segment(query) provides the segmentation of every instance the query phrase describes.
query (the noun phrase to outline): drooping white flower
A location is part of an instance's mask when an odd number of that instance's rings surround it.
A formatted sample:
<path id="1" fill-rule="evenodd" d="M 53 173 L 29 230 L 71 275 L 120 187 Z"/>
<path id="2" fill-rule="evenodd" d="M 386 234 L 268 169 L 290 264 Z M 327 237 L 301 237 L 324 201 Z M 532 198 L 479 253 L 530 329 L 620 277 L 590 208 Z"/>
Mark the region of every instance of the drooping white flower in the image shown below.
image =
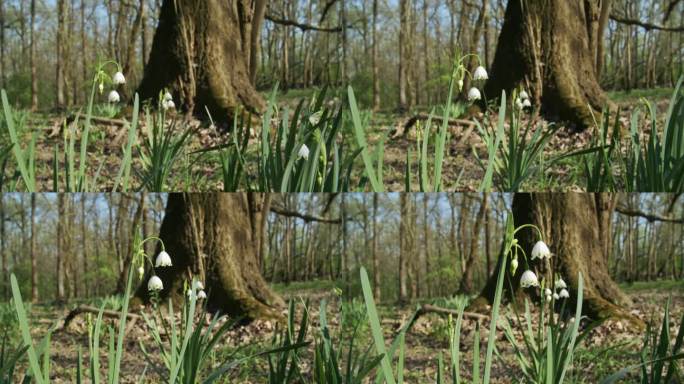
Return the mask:
<path id="1" fill-rule="evenodd" d="M 308 160 L 310 151 L 307 145 L 305 144 L 303 144 L 300 149 L 298 153 L 298 157 L 301 159 L 304 158 L 302 159 Z"/>
<path id="2" fill-rule="evenodd" d="M 158 276 L 154 275 L 149 279 L 148 284 L 148 291 L 152 292 L 155 291 L 159 291 L 163 290 L 163 283 L 161 279 Z"/>
<path id="3" fill-rule="evenodd" d="M 121 71 L 115 73 L 112 79 L 114 84 L 117 85 L 122 85 L 126 83 L 126 81 L 125 77 Z"/>
<path id="4" fill-rule="evenodd" d="M 520 98 L 518 98 L 515 100 L 515 104 L 518 110 L 522 110 L 524 107 L 523 103 Z"/>
<path id="5" fill-rule="evenodd" d="M 102 82 L 100 82 L 98 86 L 99 92 L 101 95 L 104 91 L 104 83 Z"/>
<path id="6" fill-rule="evenodd" d="M 522 288 L 534 287 L 538 287 L 539 283 L 538 279 L 536 275 L 533 271 L 529 270 L 526 270 L 521 277 L 520 284 Z"/>
<path id="7" fill-rule="evenodd" d="M 482 98 L 481 93 L 477 88 L 474 87 L 470 89 L 468 93 L 468 100 L 471 101 L 476 101 L 481 99 Z"/>
<path id="8" fill-rule="evenodd" d="M 200 290 L 197 295 L 197 299 L 206 299 L 207 296 L 204 290 Z"/>
<path id="9" fill-rule="evenodd" d="M 163 101 L 166 101 L 173 100 L 173 97 L 170 92 L 166 91 L 164 95 L 163 96 Z"/>
<path id="10" fill-rule="evenodd" d="M 560 290 L 559 296 L 562 298 L 568 298 L 570 297 L 569 293 L 567 289 L 564 288 Z"/>
<path id="11" fill-rule="evenodd" d="M 172 266 L 172 261 L 170 255 L 165 251 L 161 251 L 157 257 L 155 263 L 155 267 L 168 267 Z"/>
<path id="12" fill-rule="evenodd" d="M 477 81 L 482 80 L 488 80 L 488 74 L 486 70 L 483 66 L 478 66 L 475 71 L 473 75 L 473 79 Z"/>
<path id="13" fill-rule="evenodd" d="M 166 111 L 170 109 L 175 109 L 176 106 L 175 105 L 174 101 L 169 99 L 162 102 L 162 108 Z"/>
<path id="14" fill-rule="evenodd" d="M 544 290 L 546 296 L 550 296 L 554 293 L 548 288 L 546 288 L 545 291 Z"/>
<path id="15" fill-rule="evenodd" d="M 565 282 L 562 278 L 559 278 L 555 283 L 555 288 L 558 289 L 565 289 L 567 288 L 567 284 Z"/>
<path id="16" fill-rule="evenodd" d="M 108 98 L 109 103 L 113 103 L 112 104 L 120 102 L 120 96 L 118 92 L 114 90 L 113 90 L 109 93 Z"/>
<path id="17" fill-rule="evenodd" d="M 545 299 L 546 302 L 550 302 L 552 298 L 552 296 L 551 295 L 547 295 L 546 294 Z"/>
<path id="18" fill-rule="evenodd" d="M 559 294 L 555 293 L 554 292 L 553 297 L 555 300 L 559 300 Z"/>
<path id="19" fill-rule="evenodd" d="M 551 253 L 548 247 L 544 242 L 540 240 L 536 243 L 535 244 L 532 250 L 531 255 L 532 259 L 537 259 L 535 258 L 543 259 L 547 258 L 547 259 L 551 257 Z"/>
<path id="20" fill-rule="evenodd" d="M 523 108 L 531 108 L 532 106 L 531 101 L 529 99 L 525 99 L 522 103 Z"/>
<path id="21" fill-rule="evenodd" d="M 205 289 L 204 288 L 204 286 L 202 282 L 198 280 L 194 282 L 194 289 L 201 290 Z"/>
<path id="22" fill-rule="evenodd" d="M 529 99 L 529 97 L 528 93 L 524 90 L 522 90 L 519 95 L 520 99 L 524 100 Z"/>
<path id="23" fill-rule="evenodd" d="M 459 91 L 462 90 L 464 85 L 464 82 L 461 78 L 457 83 Z"/>
<path id="24" fill-rule="evenodd" d="M 142 278 L 143 277 L 145 272 L 145 268 L 142 266 L 140 266 L 137 271 L 138 273 L 139 278 Z"/>

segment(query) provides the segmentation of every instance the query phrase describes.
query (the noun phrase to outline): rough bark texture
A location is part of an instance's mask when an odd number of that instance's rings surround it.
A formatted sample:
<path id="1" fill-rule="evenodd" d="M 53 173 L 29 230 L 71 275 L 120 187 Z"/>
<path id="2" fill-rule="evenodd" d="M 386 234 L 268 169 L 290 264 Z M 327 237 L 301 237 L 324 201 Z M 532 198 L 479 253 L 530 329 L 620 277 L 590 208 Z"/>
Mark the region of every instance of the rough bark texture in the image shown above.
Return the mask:
<path id="1" fill-rule="evenodd" d="M 527 1 L 509 0 L 489 80 L 486 87 L 486 94 L 492 97 L 499 97 L 503 89 L 509 93 L 519 85 L 529 90 L 535 105 L 541 105 L 541 111 L 548 119 L 572 121 L 582 127 L 587 127 L 592 123 L 591 110 L 600 111 L 608 102 L 597 80 L 596 71 L 596 52 L 601 46 L 596 42 L 600 40 L 599 31 L 600 8 L 598 0 L 531 0 Z"/>
<path id="2" fill-rule="evenodd" d="M 261 220 L 258 213 L 250 210 L 254 199 L 261 199 L 260 196 L 244 194 L 173 194 L 169 195 L 165 216 L 159 233 L 174 263 L 172 267 L 157 269 L 156 273 L 165 284 L 160 296 L 163 300 L 171 296 L 175 301 L 183 298 L 184 280 L 190 280 L 192 275 L 204 280 L 208 295 L 207 309 L 235 316 L 242 316 L 247 320 L 262 318 L 281 318 L 279 308 L 283 306 L 282 299 L 272 292 L 259 272 L 255 242 L 255 228 L 259 228 Z M 145 301 L 149 300 L 146 284 L 148 276 L 138 290 L 138 296 Z"/>
<path id="3" fill-rule="evenodd" d="M 224 1 L 218 0 L 164 0 L 148 63 L 138 91 L 142 99 L 156 99 L 164 89 L 170 90 L 184 111 L 204 114 L 206 106 L 214 119 L 225 121 L 233 114 L 236 108 L 243 106 L 251 112 L 258 112 L 263 108 L 264 102 L 251 83 L 249 69 L 251 34 L 254 13 L 253 0 Z"/>
<path id="4" fill-rule="evenodd" d="M 617 318 L 628 320 L 634 325 L 641 326 L 641 322 L 632 316 L 623 307 L 631 304 L 629 298 L 623 294 L 610 276 L 605 255 L 604 243 L 612 241 L 610 234 L 602 231 L 608 229 L 600 223 L 611 212 L 606 212 L 602 202 L 605 196 L 590 194 L 570 193 L 564 194 L 516 194 L 513 201 L 513 214 L 516 227 L 526 224 L 533 224 L 540 228 L 553 254 L 552 260 L 553 268 L 556 272 L 561 274 L 568 284 L 571 295 L 570 308 L 574 308 L 575 304 L 572 299 L 577 297 L 577 287 L 579 272 L 584 277 L 584 296 L 583 313 L 593 319 Z M 522 297 L 526 294 L 533 296 L 538 301 L 538 289 L 521 289 L 519 285 L 520 277 L 526 268 L 524 260 L 520 260 L 520 266 L 513 276 L 506 270 L 505 295 L 508 299 Z M 471 309 L 482 308 L 493 301 L 496 281 L 501 265 L 501 256 L 496 268 L 479 297 L 471 304 Z M 533 245 L 539 239 L 535 230 L 521 230 L 517 237 L 526 254 L 530 256 Z M 546 275 L 550 278 L 548 268 L 536 261 L 528 260 L 532 269 L 537 271 L 540 277 Z M 512 291 L 507 287 L 514 287 Z"/>

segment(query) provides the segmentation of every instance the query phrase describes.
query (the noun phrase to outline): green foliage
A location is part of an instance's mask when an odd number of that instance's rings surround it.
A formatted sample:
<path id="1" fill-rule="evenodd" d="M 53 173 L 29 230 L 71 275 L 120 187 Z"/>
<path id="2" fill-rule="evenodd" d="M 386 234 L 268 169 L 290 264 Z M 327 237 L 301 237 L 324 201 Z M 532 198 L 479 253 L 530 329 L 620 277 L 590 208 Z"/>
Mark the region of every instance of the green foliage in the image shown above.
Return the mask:
<path id="1" fill-rule="evenodd" d="M 682 317 L 678 331 L 673 340 L 670 328 L 670 310 L 671 298 L 666 305 L 661 325 L 660 330 L 654 330 L 651 324 L 647 326 L 640 355 L 641 364 L 628 366 L 603 380 L 601 384 L 612 384 L 624 379 L 631 373 L 638 371 L 640 375 L 640 384 L 661 384 L 678 383 L 684 381 L 684 373 L 679 362 L 684 359 L 684 353 L 682 349 L 684 342 L 684 314 Z"/>
<path id="2" fill-rule="evenodd" d="M 304 304 L 304 308 L 298 330 L 295 317 L 296 311 L 296 306 L 294 301 L 290 301 L 288 311 L 287 328 L 275 333 L 272 343 L 274 353 L 268 355 L 269 379 L 269 384 L 286 384 L 298 381 L 304 381 L 300 367 L 300 362 L 299 349 L 311 344 L 305 340 L 309 326 L 309 319 L 308 304 Z"/>
<path id="3" fill-rule="evenodd" d="M 652 192 L 682 192 L 684 188 L 684 89 L 682 85 L 684 77 L 681 77 L 676 87 L 669 105 L 663 133 L 659 133 L 657 129 L 656 109 L 653 103 L 644 102 L 648 110 L 652 129 L 648 142 L 643 144 L 640 137 L 639 110 L 633 111 L 630 127 L 631 145 L 626 162 L 626 187 L 627 191 Z"/>

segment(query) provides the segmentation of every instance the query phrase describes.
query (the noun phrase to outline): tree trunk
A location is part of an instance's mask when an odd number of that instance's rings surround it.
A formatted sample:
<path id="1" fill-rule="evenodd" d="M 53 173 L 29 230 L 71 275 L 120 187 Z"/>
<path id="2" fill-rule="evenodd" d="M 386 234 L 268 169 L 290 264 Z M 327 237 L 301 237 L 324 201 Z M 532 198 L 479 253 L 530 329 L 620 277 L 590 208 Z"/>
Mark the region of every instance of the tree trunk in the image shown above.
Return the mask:
<path id="1" fill-rule="evenodd" d="M 39 295 L 37 279 L 37 259 L 35 251 L 36 234 L 35 221 L 36 199 L 36 194 L 31 194 L 31 210 L 30 217 L 31 223 L 30 246 L 31 270 L 31 299 L 34 303 L 38 301 Z"/>
<path id="2" fill-rule="evenodd" d="M 31 111 L 35 111 L 38 107 L 38 91 L 37 78 L 36 55 L 35 32 L 36 6 L 36 0 L 31 0 L 30 13 L 30 61 L 31 83 Z"/>
<path id="3" fill-rule="evenodd" d="M 215 120 L 227 121 L 238 106 L 244 106 L 249 112 L 259 112 L 265 104 L 250 82 L 250 57 L 251 27 L 260 25 L 260 20 L 254 20 L 254 0 L 221 1 L 217 0 L 164 0 L 148 63 L 138 91 L 142 99 L 156 99 L 164 89 L 169 89 L 179 102 L 178 106 L 189 113 L 203 114 L 206 106 Z"/>
<path id="4" fill-rule="evenodd" d="M 570 121 L 584 128 L 592 124 L 592 109 L 599 112 L 608 101 L 597 80 L 596 71 L 596 41 L 601 39 L 602 33 L 598 34 L 599 12 L 598 0 L 569 0 L 565 1 L 537 0 L 527 1 L 509 0 L 490 77 L 486 87 L 486 95 L 497 98 L 503 90 L 508 92 L 520 86 L 530 91 L 535 105 L 541 105 L 541 111 L 549 119 Z"/>
<path id="5" fill-rule="evenodd" d="M 372 46 L 371 50 L 372 58 L 373 90 L 373 110 L 376 111 L 380 109 L 380 84 L 379 75 L 378 52 L 378 0 L 373 0 L 372 13 Z"/>
<path id="6" fill-rule="evenodd" d="M 65 0 L 58 0 L 57 5 L 58 21 L 56 41 L 56 106 L 60 109 L 64 108 L 66 103 L 65 96 L 65 80 L 64 57 L 66 34 L 66 8 Z"/>
<path id="7" fill-rule="evenodd" d="M 610 234 L 602 231 L 599 221 L 605 215 L 609 215 L 597 201 L 598 195 L 573 193 L 557 194 L 515 194 L 513 201 L 513 216 L 516 227 L 527 224 L 533 224 L 539 227 L 553 254 L 552 260 L 556 273 L 559 273 L 568 284 L 571 298 L 576 298 L 579 273 L 584 277 L 584 294 L 583 313 L 593 319 L 617 318 L 626 320 L 639 327 L 642 323 L 622 307 L 630 304 L 629 298 L 623 294 L 608 273 L 608 265 L 604 253 L 603 241 L 610 241 Z M 525 260 L 520 259 L 520 266 L 513 276 L 506 270 L 505 298 L 522 298 L 524 294 L 529 294 L 538 301 L 539 294 L 536 289 L 520 289 L 519 284 L 521 275 L 527 269 Z M 533 245 L 538 239 L 538 233 L 529 229 L 520 230 L 517 238 L 528 257 L 529 268 L 537 271 L 538 277 L 547 276 L 547 282 L 551 275 L 538 260 L 532 261 L 530 256 Z M 471 305 L 471 309 L 479 309 L 493 301 L 497 277 L 501 266 L 501 256 L 499 262 L 481 294 Z M 506 287 L 514 287 L 513 293 Z M 575 305 L 571 300 L 571 309 Z"/>
<path id="8" fill-rule="evenodd" d="M 283 305 L 282 299 L 272 292 L 259 272 L 253 238 L 256 234 L 250 229 L 256 227 L 251 224 L 256 218 L 249 208 L 249 200 L 259 196 L 248 194 L 171 194 L 168 199 L 165 216 L 160 229 L 160 237 L 173 261 L 173 267 L 157 268 L 156 273 L 164 283 L 164 288 L 161 292 L 161 299 L 184 300 L 183 282 L 198 274 L 197 265 L 201 258 L 206 272 L 205 285 L 208 295 L 208 308 L 233 316 L 244 316 L 245 320 L 261 318 L 280 318 L 279 308 Z M 145 301 L 149 299 L 145 281 L 138 290 L 137 295 Z"/>

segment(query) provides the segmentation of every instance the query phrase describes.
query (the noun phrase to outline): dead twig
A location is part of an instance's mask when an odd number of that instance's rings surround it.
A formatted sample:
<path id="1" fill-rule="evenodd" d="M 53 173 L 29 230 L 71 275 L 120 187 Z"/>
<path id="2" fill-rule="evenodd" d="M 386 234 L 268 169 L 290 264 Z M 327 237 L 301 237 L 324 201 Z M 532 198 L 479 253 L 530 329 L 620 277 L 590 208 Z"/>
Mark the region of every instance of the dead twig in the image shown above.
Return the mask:
<path id="1" fill-rule="evenodd" d="M 79 315 L 84 313 L 99 314 L 100 309 L 95 307 L 85 305 L 81 305 L 73 309 L 69 313 L 65 318 L 61 330 L 65 330 L 67 328 L 71 321 L 75 319 Z M 119 311 L 107 310 L 106 309 L 102 311 L 103 317 L 114 318 L 118 318 L 122 315 Z M 127 319 L 132 320 L 133 325 L 140 317 L 139 315 L 132 313 L 127 313 Z"/>
<path id="2" fill-rule="evenodd" d="M 400 120 L 396 127 L 395 133 L 391 138 L 396 138 L 400 136 L 404 138 L 409 134 L 410 129 L 420 121 L 426 121 L 431 118 L 432 122 L 439 124 L 444 123 L 444 118 L 437 116 L 430 116 L 429 114 L 421 113 L 410 117 L 406 120 Z M 447 119 L 447 126 L 467 126 L 473 128 L 477 125 L 474 121 L 460 119 Z"/>

